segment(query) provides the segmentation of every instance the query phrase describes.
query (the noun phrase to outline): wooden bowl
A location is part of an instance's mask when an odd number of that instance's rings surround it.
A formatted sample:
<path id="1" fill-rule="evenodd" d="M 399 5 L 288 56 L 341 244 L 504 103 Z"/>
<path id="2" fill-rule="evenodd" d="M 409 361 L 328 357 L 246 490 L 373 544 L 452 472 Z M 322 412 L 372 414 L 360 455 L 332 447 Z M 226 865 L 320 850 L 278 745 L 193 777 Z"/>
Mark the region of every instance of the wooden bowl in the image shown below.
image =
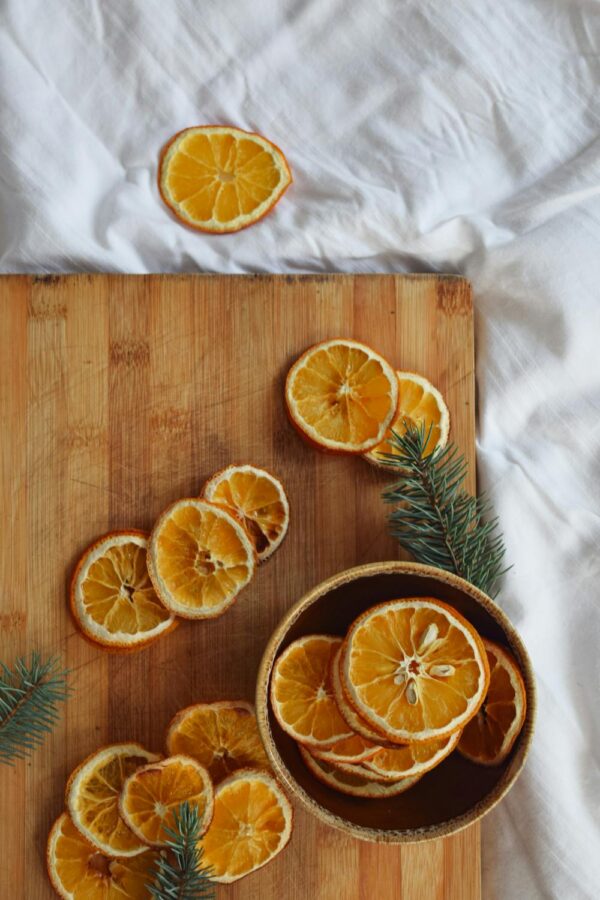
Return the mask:
<path id="1" fill-rule="evenodd" d="M 536 703 L 534 678 L 530 661 L 522 641 L 505 615 L 489 597 L 462 579 L 448 572 L 415 563 L 394 561 L 359 566 L 333 576 L 311 590 L 289 610 L 269 640 L 259 668 L 256 696 L 258 725 L 273 769 L 291 795 L 322 821 L 357 838 L 378 842 L 403 843 L 431 840 L 452 834 L 472 824 L 492 809 L 510 789 L 523 767 L 532 739 Z M 500 766 L 485 767 L 470 763 L 456 751 L 433 770 L 425 774 L 415 786 L 399 797 L 384 799 L 362 799 L 338 793 L 314 777 L 304 764 L 296 744 L 279 726 L 270 708 L 269 689 L 272 668 L 275 660 L 288 645 L 299 637 L 313 633 L 345 634 L 350 623 L 362 612 L 377 603 L 392 599 L 412 596 L 434 596 L 453 606 L 474 625 L 480 634 L 509 648 L 519 663 L 527 691 L 527 712 L 525 724 L 507 760 Z"/>

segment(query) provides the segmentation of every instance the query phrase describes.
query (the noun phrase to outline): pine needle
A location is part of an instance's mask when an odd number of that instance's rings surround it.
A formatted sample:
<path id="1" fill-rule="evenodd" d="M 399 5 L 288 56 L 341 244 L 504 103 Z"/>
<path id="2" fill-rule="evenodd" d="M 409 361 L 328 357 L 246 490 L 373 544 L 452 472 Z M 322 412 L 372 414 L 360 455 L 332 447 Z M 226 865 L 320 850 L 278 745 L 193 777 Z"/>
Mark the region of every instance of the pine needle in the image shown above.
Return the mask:
<path id="1" fill-rule="evenodd" d="M 391 534 L 420 562 L 453 572 L 491 596 L 495 596 L 500 578 L 507 570 L 503 565 L 505 550 L 503 538 L 498 528 L 498 518 L 491 517 L 491 506 L 485 495 L 473 497 L 462 487 L 468 468 L 464 457 L 453 443 L 424 456 L 430 434 L 421 426 L 410 425 L 404 434 L 392 433 L 392 443 L 400 454 L 381 454 L 382 458 L 398 470 L 399 481 L 384 492 L 383 499 L 395 506 L 389 518 Z"/>
<path id="2" fill-rule="evenodd" d="M 48 734 L 52 731 L 60 716 L 60 706 L 67 698 L 70 692 L 67 682 L 67 672 L 60 669 L 58 658 L 54 657 L 42 662 L 39 653 L 33 652 L 28 663 L 24 657 L 18 658 L 12 670 L 5 663 L 0 663 L 0 764 L 12 765 L 15 761 L 26 757 L 42 744 Z"/>
<path id="3" fill-rule="evenodd" d="M 202 851 L 198 847 L 200 824 L 197 808 L 184 801 L 175 814 L 175 828 L 166 829 L 169 836 L 168 852 L 160 857 L 154 883 L 148 885 L 148 889 L 154 900 L 215 900 L 216 896 L 213 883 L 210 878 L 210 870 L 202 866 Z"/>

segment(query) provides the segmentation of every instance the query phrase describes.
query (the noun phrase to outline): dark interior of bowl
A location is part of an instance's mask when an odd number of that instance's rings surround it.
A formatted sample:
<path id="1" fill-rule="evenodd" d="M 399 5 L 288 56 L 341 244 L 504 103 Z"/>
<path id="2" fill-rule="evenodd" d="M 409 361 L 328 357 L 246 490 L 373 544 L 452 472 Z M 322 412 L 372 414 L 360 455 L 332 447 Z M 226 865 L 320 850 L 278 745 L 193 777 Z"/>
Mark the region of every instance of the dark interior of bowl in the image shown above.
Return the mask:
<path id="1" fill-rule="evenodd" d="M 527 731 L 527 721 L 509 757 L 502 765 L 494 767 L 479 766 L 466 760 L 456 751 L 433 770 L 425 774 L 415 786 L 402 795 L 388 799 L 363 799 L 338 793 L 316 779 L 306 767 L 294 742 L 280 727 L 270 711 L 270 729 L 282 760 L 294 779 L 310 797 L 331 813 L 363 828 L 401 832 L 434 827 L 450 822 L 484 803 L 497 789 L 510 780 L 520 755 L 519 749 Z M 480 634 L 509 648 L 519 661 L 519 648 L 512 647 L 500 623 L 472 597 L 455 587 L 422 575 L 390 572 L 362 577 L 341 585 L 316 599 L 294 622 L 277 650 L 277 656 L 295 639 L 311 633 L 327 633 L 343 636 L 351 623 L 360 613 L 377 603 L 401 597 L 433 596 L 450 604 L 474 625 Z"/>

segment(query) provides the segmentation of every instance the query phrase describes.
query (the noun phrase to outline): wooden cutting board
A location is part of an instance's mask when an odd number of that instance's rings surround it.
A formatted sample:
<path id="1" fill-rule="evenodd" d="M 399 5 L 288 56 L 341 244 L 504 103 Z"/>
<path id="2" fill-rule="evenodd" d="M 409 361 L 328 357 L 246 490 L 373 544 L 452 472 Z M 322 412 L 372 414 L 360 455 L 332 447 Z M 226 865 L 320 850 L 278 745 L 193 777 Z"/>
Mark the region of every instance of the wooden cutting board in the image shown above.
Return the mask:
<path id="1" fill-rule="evenodd" d="M 359 459 L 323 455 L 307 447 L 289 425 L 283 409 L 283 380 L 290 363 L 310 344 L 332 336 L 349 336 L 368 342 L 398 367 L 424 373 L 440 388 L 450 405 L 453 437 L 475 468 L 474 348 L 470 286 L 463 279 L 434 276 L 84 276 L 4 277 L 0 281 L 0 492 L 3 526 L 0 547 L 0 659 L 8 662 L 32 648 L 63 655 L 75 692 L 55 733 L 28 762 L 0 769 L 0 898 L 39 900 L 53 896 L 45 875 L 44 854 L 47 831 L 62 808 L 66 776 L 81 759 L 104 743 L 133 739 L 161 752 L 165 728 L 177 709 L 201 700 L 253 698 L 256 672 L 265 642 L 285 610 L 315 583 L 349 566 L 398 557 L 399 547 L 386 533 L 386 509 L 380 498 L 387 476 Z M 225 617 L 210 623 L 187 623 L 150 648 L 132 656 L 110 655 L 89 645 L 77 633 L 66 609 L 67 579 L 74 563 L 87 544 L 110 528 L 150 527 L 160 511 L 175 498 L 197 494 L 208 475 L 236 460 L 264 465 L 282 478 L 291 500 L 291 527 L 286 542 Z M 480 897 L 479 829 L 474 827 L 450 839 L 403 848 L 360 843 L 325 827 L 298 809 L 292 843 L 274 863 L 235 886 L 219 889 L 219 898 L 256 900 L 474 900 Z"/>

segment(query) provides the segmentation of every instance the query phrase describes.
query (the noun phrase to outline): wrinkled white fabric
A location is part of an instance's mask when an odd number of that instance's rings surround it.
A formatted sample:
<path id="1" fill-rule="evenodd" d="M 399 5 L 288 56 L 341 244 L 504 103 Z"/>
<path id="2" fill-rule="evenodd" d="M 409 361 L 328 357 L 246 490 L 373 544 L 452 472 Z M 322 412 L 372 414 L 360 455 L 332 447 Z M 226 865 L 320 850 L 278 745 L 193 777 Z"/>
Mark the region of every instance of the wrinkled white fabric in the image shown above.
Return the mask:
<path id="1" fill-rule="evenodd" d="M 461 0 L 457 2 L 362 0 L 3 0 L 0 39 L 0 267 L 3 272 L 73 271 L 170 272 L 442 271 L 463 273 L 473 281 L 477 309 L 480 481 L 491 490 L 513 566 L 500 599 L 531 651 L 539 681 L 539 720 L 532 755 L 519 784 L 482 826 L 485 900 L 575 899 L 600 897 L 600 487 L 600 5 L 594 0 Z M 258 226 L 230 237 L 204 237 L 176 225 L 161 206 L 155 185 L 157 150 L 176 129 L 206 121 L 231 123 L 264 133 L 286 150 L 296 180 L 273 214 Z"/>

